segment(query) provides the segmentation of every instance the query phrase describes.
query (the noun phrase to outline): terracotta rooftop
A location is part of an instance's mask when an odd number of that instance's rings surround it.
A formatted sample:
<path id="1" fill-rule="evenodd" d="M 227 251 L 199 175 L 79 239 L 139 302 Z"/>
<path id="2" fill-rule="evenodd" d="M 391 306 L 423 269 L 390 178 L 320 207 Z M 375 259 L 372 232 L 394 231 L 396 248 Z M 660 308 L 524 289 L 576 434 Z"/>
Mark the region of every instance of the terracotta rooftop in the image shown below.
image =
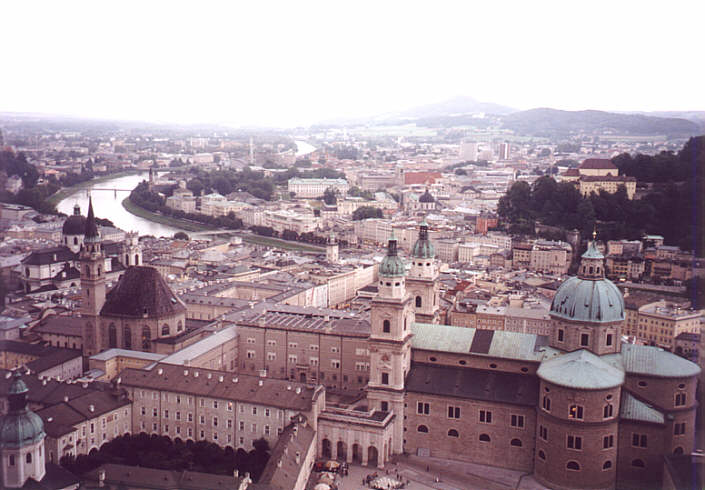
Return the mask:
<path id="1" fill-rule="evenodd" d="M 433 184 L 436 180 L 441 178 L 442 174 L 439 172 L 410 172 L 408 173 L 404 173 L 404 185 L 427 184 Z"/>

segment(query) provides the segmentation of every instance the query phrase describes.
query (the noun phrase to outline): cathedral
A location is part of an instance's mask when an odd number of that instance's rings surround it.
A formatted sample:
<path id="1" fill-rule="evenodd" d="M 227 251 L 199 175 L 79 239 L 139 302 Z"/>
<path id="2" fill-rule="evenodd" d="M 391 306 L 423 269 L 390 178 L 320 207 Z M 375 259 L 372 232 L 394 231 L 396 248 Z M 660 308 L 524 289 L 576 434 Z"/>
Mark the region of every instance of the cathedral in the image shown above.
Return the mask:
<path id="1" fill-rule="evenodd" d="M 662 479 L 664 455 L 691 453 L 695 444 L 696 388 L 700 368 L 696 364 L 656 347 L 621 343 L 621 330 L 625 317 L 623 294 L 604 275 L 604 258 L 593 239 L 582 256 L 578 275 L 562 283 L 551 304 L 552 334 L 548 336 L 440 325 L 435 322 L 438 302 L 437 275 L 432 244 L 428 241 L 427 228 L 423 223 L 411 256 L 412 266 L 408 277 L 394 237 L 389 240 L 387 254 L 379 268 L 378 295 L 372 300 L 369 342 L 370 374 L 365 394 L 368 408 L 389 424 L 370 437 L 370 427 L 358 430 L 335 425 L 324 409 L 320 416 L 318 440 L 320 455 L 369 463 L 373 458 L 381 466 L 393 454 L 404 453 L 460 460 L 529 472 L 541 483 L 554 489 L 583 488 L 597 489 L 628 488 L 649 488 Z M 373 449 L 356 458 L 355 445 L 376 444 Z M 360 415 L 362 427 L 371 415 Z"/>

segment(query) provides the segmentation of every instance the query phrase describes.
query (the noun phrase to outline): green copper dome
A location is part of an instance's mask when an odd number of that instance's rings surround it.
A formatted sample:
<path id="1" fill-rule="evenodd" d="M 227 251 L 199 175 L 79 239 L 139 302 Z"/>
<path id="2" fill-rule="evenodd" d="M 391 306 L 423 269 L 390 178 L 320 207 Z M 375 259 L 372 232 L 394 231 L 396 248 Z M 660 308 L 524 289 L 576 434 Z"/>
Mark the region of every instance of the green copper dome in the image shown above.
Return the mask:
<path id="1" fill-rule="evenodd" d="M 20 377 L 20 373 L 16 371 L 13 382 L 9 390 L 8 395 L 9 411 L 0 421 L 0 447 L 7 448 L 16 449 L 39 442 L 43 439 L 45 435 L 43 423 L 42 419 L 35 413 L 27 409 L 26 394 L 28 390 L 25 384 Z"/>
<path id="2" fill-rule="evenodd" d="M 379 272 L 380 276 L 389 277 L 397 277 L 405 275 L 405 265 L 401 258 L 397 254 L 397 241 L 393 233 L 392 236 L 389 240 L 388 245 L 388 251 L 379 268 Z"/>
<path id="3" fill-rule="evenodd" d="M 604 323 L 610 322 L 623 321 L 625 317 L 624 301 L 621 293 L 615 285 L 609 279 L 592 280 L 582 279 L 578 277 L 571 277 L 562 284 L 557 291 L 550 308 L 551 315 L 569 320 Z"/>
<path id="4" fill-rule="evenodd" d="M 412 257 L 426 259 L 435 257 L 435 251 L 431 242 L 428 238 L 428 225 L 425 220 L 420 225 L 419 237 L 412 248 Z"/>

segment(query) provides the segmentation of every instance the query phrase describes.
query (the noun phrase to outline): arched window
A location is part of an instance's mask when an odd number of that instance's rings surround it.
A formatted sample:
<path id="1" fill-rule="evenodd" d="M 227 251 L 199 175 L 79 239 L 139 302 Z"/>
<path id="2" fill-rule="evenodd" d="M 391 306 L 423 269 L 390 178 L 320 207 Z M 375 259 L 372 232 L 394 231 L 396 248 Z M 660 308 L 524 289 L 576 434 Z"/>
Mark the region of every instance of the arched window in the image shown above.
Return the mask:
<path id="1" fill-rule="evenodd" d="M 385 333 L 389 333 L 390 331 L 390 321 L 387 319 L 386 318 L 383 322 L 383 332 Z"/>
<path id="2" fill-rule="evenodd" d="M 415 301 L 415 305 L 418 309 L 419 308 L 422 306 L 422 300 L 421 296 L 416 296 Z"/>
<path id="3" fill-rule="evenodd" d="M 546 456 L 544 451 L 543 450 L 539 450 L 538 453 L 539 460 L 540 459 L 544 461 L 546 460 Z"/>
<path id="4" fill-rule="evenodd" d="M 603 470 L 606 470 L 611 468 L 612 466 L 612 462 L 608 460 L 609 461 L 605 461 L 603 465 Z"/>
<path id="5" fill-rule="evenodd" d="M 149 351 L 151 348 L 151 332 L 149 326 L 145 325 L 142 330 L 142 349 L 145 351 Z"/>
<path id="6" fill-rule="evenodd" d="M 613 416 L 613 405 L 611 404 L 606 404 L 603 411 L 603 418 L 609 418 Z"/>
<path id="7" fill-rule="evenodd" d="M 645 464 L 643 460 L 639 459 L 635 459 L 631 463 L 633 467 L 642 468 L 646 467 L 645 466 Z"/>
<path id="8" fill-rule="evenodd" d="M 428 427 L 424 425 L 419 425 L 417 429 L 418 432 L 427 433 L 429 432 Z"/>
<path id="9" fill-rule="evenodd" d="M 165 324 L 162 327 L 161 331 L 161 335 L 163 336 L 167 336 L 170 334 L 170 330 L 169 325 Z"/>
<path id="10" fill-rule="evenodd" d="M 448 432 L 448 436 L 453 437 L 459 437 L 459 435 L 458 431 L 454 429 L 450 429 Z"/>
<path id="11" fill-rule="evenodd" d="M 132 346 L 132 341 L 131 330 L 129 326 L 125 326 L 123 329 L 123 345 L 125 349 L 130 350 L 131 350 Z"/>
<path id="12" fill-rule="evenodd" d="M 490 442 L 491 440 L 490 436 L 487 434 L 482 434 L 479 436 L 479 440 L 483 442 Z"/>
<path id="13" fill-rule="evenodd" d="M 678 447 L 674 449 L 673 454 L 676 455 L 682 455 L 684 451 L 682 447 Z"/>
<path id="14" fill-rule="evenodd" d="M 522 447 L 522 441 L 519 439 L 515 439 L 512 439 L 510 443 L 512 447 L 513 446 L 518 447 Z"/>
<path id="15" fill-rule="evenodd" d="M 73 241 L 74 245 L 77 245 L 78 243 L 78 238 L 76 237 L 75 236 Z"/>
<path id="16" fill-rule="evenodd" d="M 109 348 L 117 348 L 117 332 L 115 324 L 111 323 L 108 328 Z"/>
<path id="17" fill-rule="evenodd" d="M 135 254 L 135 264 L 136 266 L 140 265 L 139 260 L 139 254 Z"/>
<path id="18" fill-rule="evenodd" d="M 97 271 L 97 275 L 100 276 L 101 274 L 101 267 L 99 266 Z"/>
<path id="19" fill-rule="evenodd" d="M 569 470 L 573 470 L 577 471 L 580 470 L 580 465 L 575 461 L 569 461 L 566 466 L 567 469 Z"/>

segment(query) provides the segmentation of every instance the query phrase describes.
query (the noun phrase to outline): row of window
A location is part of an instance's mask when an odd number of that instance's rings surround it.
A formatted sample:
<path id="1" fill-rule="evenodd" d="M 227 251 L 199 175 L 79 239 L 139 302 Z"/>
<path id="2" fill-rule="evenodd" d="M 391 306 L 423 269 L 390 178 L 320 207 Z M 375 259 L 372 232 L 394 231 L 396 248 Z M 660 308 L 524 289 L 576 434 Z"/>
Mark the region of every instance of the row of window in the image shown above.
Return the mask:
<path id="1" fill-rule="evenodd" d="M 581 467 L 577 461 L 569 461 L 566 465 L 566 470 L 580 471 Z M 641 459 L 634 459 L 631 463 L 632 467 L 639 468 L 646 468 L 645 462 Z M 608 470 L 612 468 L 612 461 L 608 460 L 603 463 L 602 470 Z M 544 451 L 539 449 L 538 454 L 538 458 L 543 461 L 547 459 Z"/>
<path id="2" fill-rule="evenodd" d="M 510 441 L 510 445 L 516 447 L 521 447 L 524 445 L 520 439 L 515 438 Z M 491 442 L 491 437 L 487 434 L 483 434 L 485 433 L 479 435 L 478 439 L 482 442 Z M 449 429 L 447 433 L 448 436 L 458 438 L 460 433 L 455 429 Z M 425 425 L 419 425 L 416 430 L 421 433 L 429 433 L 429 428 Z"/>
<path id="3" fill-rule="evenodd" d="M 584 406 L 573 404 L 569 406 L 568 414 L 568 418 L 576 420 L 584 420 Z M 608 403 L 603 406 L 603 418 L 606 419 L 614 417 L 614 404 Z M 542 399 L 542 407 L 544 411 L 551 412 L 551 398 L 545 394 Z"/>
<path id="4" fill-rule="evenodd" d="M 580 346 L 587 347 L 590 345 L 590 334 L 586 333 L 580 333 Z M 557 338 L 558 342 L 565 342 L 565 329 L 557 329 Z M 605 340 L 605 346 L 612 346 L 614 339 L 614 334 L 607 334 Z"/>
<path id="5" fill-rule="evenodd" d="M 510 426 L 522 428 L 525 426 L 525 417 L 521 415 L 512 414 L 510 418 Z M 447 417 L 451 419 L 461 419 L 461 407 L 448 405 L 447 408 Z M 493 415 L 492 411 L 486 410 L 479 410 L 479 422 L 491 424 Z M 430 415 L 431 411 L 429 402 L 417 402 L 417 414 L 424 415 Z"/>

